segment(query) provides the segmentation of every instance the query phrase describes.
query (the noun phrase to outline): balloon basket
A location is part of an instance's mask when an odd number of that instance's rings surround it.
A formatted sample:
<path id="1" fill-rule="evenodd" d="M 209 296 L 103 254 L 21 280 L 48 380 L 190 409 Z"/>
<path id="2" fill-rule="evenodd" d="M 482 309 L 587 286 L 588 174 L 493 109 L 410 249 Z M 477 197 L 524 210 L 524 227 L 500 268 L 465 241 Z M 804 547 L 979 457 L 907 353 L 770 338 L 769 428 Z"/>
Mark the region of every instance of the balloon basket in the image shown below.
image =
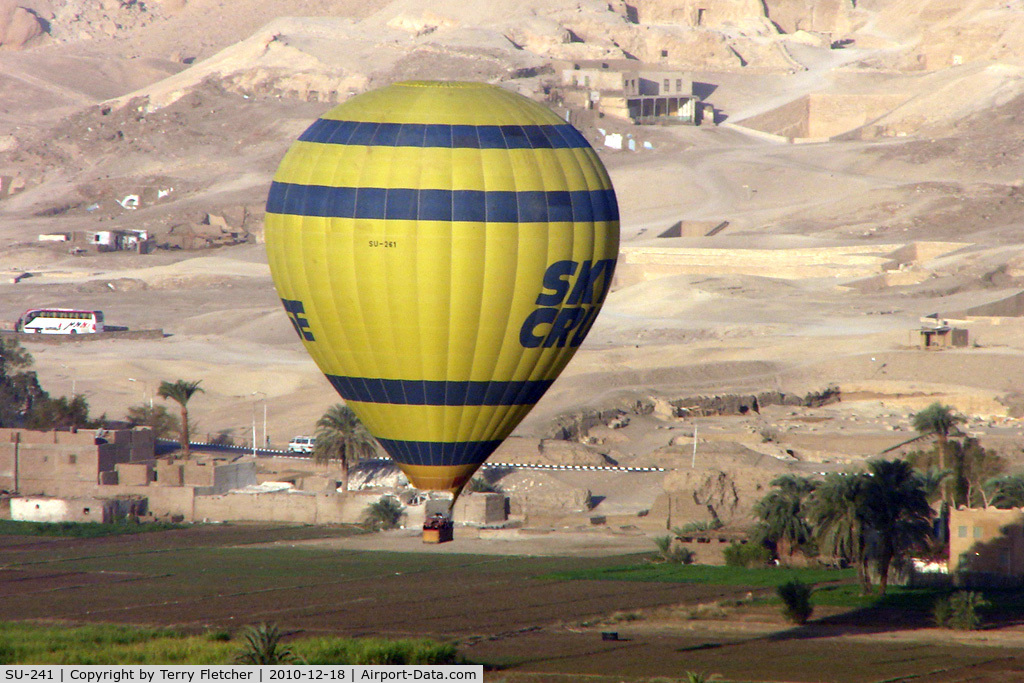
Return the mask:
<path id="1" fill-rule="evenodd" d="M 453 540 L 453 524 L 451 519 L 439 514 L 428 519 L 423 526 L 423 543 L 435 544 L 448 542 Z"/>

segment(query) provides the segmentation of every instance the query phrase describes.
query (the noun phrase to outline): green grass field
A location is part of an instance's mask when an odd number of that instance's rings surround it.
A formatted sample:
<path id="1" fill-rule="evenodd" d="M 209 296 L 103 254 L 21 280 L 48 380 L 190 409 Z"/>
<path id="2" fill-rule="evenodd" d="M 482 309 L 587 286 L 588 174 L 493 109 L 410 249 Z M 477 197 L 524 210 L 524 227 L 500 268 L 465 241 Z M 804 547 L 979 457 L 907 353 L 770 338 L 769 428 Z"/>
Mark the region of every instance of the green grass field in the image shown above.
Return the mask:
<path id="1" fill-rule="evenodd" d="M 791 568 L 781 567 L 759 568 L 653 563 L 642 563 L 607 567 L 598 567 L 551 573 L 540 578 L 571 581 L 576 580 L 622 581 L 687 583 L 720 586 L 739 586 L 753 588 L 773 588 L 793 580 L 815 586 L 811 601 L 814 605 L 864 610 L 878 609 L 897 610 L 916 615 L 929 615 L 937 600 L 948 595 L 952 588 L 909 587 L 890 585 L 885 596 L 874 593 L 863 593 L 857 581 L 855 569 Z M 981 590 L 991 606 L 987 611 L 990 616 L 1001 615 L 1011 617 L 1024 611 L 1024 590 Z"/>
<path id="2" fill-rule="evenodd" d="M 108 523 L 91 522 L 87 523 L 66 522 L 56 523 L 26 522 L 0 519 L 0 536 L 39 536 L 73 538 L 92 538 L 130 534 L 147 533 L 186 528 L 186 525 L 157 522 L 140 523 L 127 521 Z"/>
<path id="3" fill-rule="evenodd" d="M 567 580 L 610 580 L 695 583 L 728 586 L 773 587 L 796 579 L 804 583 L 822 583 L 849 582 L 855 580 L 856 574 L 853 569 L 841 570 L 810 568 L 746 568 L 690 564 L 643 563 L 601 568 L 590 568 L 550 574 L 543 578 Z"/>
<path id="4" fill-rule="evenodd" d="M 106 624 L 74 627 L 0 622 L 0 665 L 23 664 L 77 664 L 81 665 L 134 664 L 167 665 L 231 664 L 244 645 L 236 634 L 220 631 L 197 635 L 170 629 L 156 629 Z M 323 637 L 298 637 L 287 642 L 303 664 L 449 664 L 458 662 L 456 646 L 423 639 L 392 640 L 376 638 L 355 639 Z"/>

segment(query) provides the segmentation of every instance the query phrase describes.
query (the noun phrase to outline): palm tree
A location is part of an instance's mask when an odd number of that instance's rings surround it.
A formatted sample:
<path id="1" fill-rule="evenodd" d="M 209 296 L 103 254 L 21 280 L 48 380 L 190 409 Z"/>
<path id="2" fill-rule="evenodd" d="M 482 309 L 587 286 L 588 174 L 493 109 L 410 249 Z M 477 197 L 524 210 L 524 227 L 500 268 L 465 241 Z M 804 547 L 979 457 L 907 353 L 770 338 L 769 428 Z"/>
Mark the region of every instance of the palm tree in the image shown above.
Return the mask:
<path id="1" fill-rule="evenodd" d="M 954 412 L 950 406 L 944 406 L 939 402 L 935 402 L 913 416 L 913 428 L 923 435 L 928 434 L 935 434 L 938 440 L 939 460 L 939 467 L 941 471 L 947 469 L 947 446 L 949 433 L 957 424 L 965 421 L 965 417 Z M 949 485 L 947 481 L 942 484 L 943 492 L 943 500 L 948 504 L 952 503 Z"/>
<path id="2" fill-rule="evenodd" d="M 926 469 L 917 469 L 917 475 L 921 484 L 929 503 L 933 503 L 941 498 L 941 490 L 945 481 L 954 474 L 951 470 L 941 470 L 935 467 L 930 467 Z"/>
<path id="3" fill-rule="evenodd" d="M 868 589 L 868 577 L 866 569 L 863 511 L 867 476 L 860 474 L 843 475 L 834 473 L 828 475 L 815 489 L 808 503 L 808 517 L 814 531 L 814 537 L 821 552 L 838 560 L 844 560 L 856 566 L 859 581 L 864 591 Z"/>
<path id="4" fill-rule="evenodd" d="M 323 463 L 338 459 L 342 475 L 342 488 L 347 491 L 348 487 L 350 465 L 364 458 L 373 457 L 376 453 L 376 441 L 352 410 L 343 404 L 336 404 L 327 410 L 317 422 L 313 455 L 314 461 Z"/>
<path id="5" fill-rule="evenodd" d="M 235 660 L 238 664 L 259 665 L 272 665 L 304 663 L 294 652 L 290 646 L 282 644 L 283 635 L 276 624 L 261 623 L 257 625 L 247 627 L 243 633 L 245 644 L 242 650 L 236 655 Z"/>
<path id="6" fill-rule="evenodd" d="M 869 471 L 865 481 L 863 496 L 863 520 L 872 534 L 873 554 L 877 564 L 881 594 L 886 594 L 889 572 L 892 562 L 917 549 L 925 547 L 930 536 L 932 511 L 920 479 L 908 463 L 901 460 L 875 460 L 868 463 Z"/>
<path id="7" fill-rule="evenodd" d="M 156 395 L 166 400 L 173 400 L 179 404 L 181 413 L 179 439 L 181 449 L 185 457 L 190 457 L 190 436 L 187 404 L 194 394 L 205 391 L 198 386 L 202 380 L 190 381 L 180 379 L 175 382 L 162 381 Z"/>
<path id="8" fill-rule="evenodd" d="M 374 503 L 367 506 L 364 516 L 364 523 L 367 528 L 374 531 L 389 530 L 399 528 L 404 507 L 398 499 L 392 496 L 384 496 Z"/>
<path id="9" fill-rule="evenodd" d="M 773 480 L 770 484 L 776 488 L 754 504 L 754 512 L 760 519 L 759 534 L 764 540 L 775 543 L 777 550 L 785 548 L 788 556 L 792 556 L 797 548 L 806 543 L 811 535 L 811 530 L 804 518 L 803 502 L 814 489 L 814 484 L 805 478 L 794 475 L 784 475 Z"/>

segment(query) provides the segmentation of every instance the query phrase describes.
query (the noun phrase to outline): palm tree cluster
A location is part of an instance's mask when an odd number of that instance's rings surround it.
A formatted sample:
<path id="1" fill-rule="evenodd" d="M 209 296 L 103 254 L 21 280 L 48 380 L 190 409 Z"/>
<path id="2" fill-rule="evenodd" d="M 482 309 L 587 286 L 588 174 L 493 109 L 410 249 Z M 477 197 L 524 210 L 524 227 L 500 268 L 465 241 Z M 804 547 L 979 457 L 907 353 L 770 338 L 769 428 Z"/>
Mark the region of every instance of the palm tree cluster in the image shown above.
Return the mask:
<path id="1" fill-rule="evenodd" d="M 761 519 L 756 532 L 759 540 L 773 545 L 780 556 L 785 553 L 791 556 L 798 550 L 807 555 L 817 555 L 857 567 L 859 580 L 866 591 L 870 588 L 869 566 L 873 565 L 877 572 L 880 591 L 885 593 L 893 564 L 906 559 L 913 553 L 927 549 L 931 540 L 932 514 L 922 477 L 904 460 L 875 460 L 869 462 L 867 472 L 855 474 L 830 474 L 818 482 L 794 475 L 785 475 L 772 482 L 773 489 L 755 505 L 755 514 Z"/>
<path id="2" fill-rule="evenodd" d="M 962 440 L 950 438 L 957 425 L 965 421 L 965 417 L 954 412 L 952 408 L 935 402 L 913 416 L 913 426 L 923 435 L 936 435 L 936 447 L 929 451 L 919 450 L 907 454 L 907 459 L 927 478 L 931 500 L 939 497 L 948 506 L 1017 507 L 1024 505 L 1024 473 L 1006 474 L 1007 460 L 997 452 L 984 448 L 977 439 L 964 435 Z"/>

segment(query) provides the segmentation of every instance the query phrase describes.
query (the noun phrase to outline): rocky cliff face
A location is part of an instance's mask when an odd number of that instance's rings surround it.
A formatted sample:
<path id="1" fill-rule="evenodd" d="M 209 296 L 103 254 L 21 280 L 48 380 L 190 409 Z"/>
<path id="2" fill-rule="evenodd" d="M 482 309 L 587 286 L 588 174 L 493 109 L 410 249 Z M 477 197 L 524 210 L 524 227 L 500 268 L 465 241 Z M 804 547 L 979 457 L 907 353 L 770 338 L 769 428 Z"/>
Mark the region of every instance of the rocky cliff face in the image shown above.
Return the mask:
<path id="1" fill-rule="evenodd" d="M 794 33 L 799 30 L 835 34 L 843 34 L 851 30 L 853 22 L 854 4 L 851 0 L 765 0 L 764 4 L 767 18 L 783 33 Z"/>
<path id="2" fill-rule="evenodd" d="M 15 0 L 0 0 L 0 49 L 21 49 L 43 34 L 44 30 L 43 21 L 32 11 L 18 5 Z"/>

